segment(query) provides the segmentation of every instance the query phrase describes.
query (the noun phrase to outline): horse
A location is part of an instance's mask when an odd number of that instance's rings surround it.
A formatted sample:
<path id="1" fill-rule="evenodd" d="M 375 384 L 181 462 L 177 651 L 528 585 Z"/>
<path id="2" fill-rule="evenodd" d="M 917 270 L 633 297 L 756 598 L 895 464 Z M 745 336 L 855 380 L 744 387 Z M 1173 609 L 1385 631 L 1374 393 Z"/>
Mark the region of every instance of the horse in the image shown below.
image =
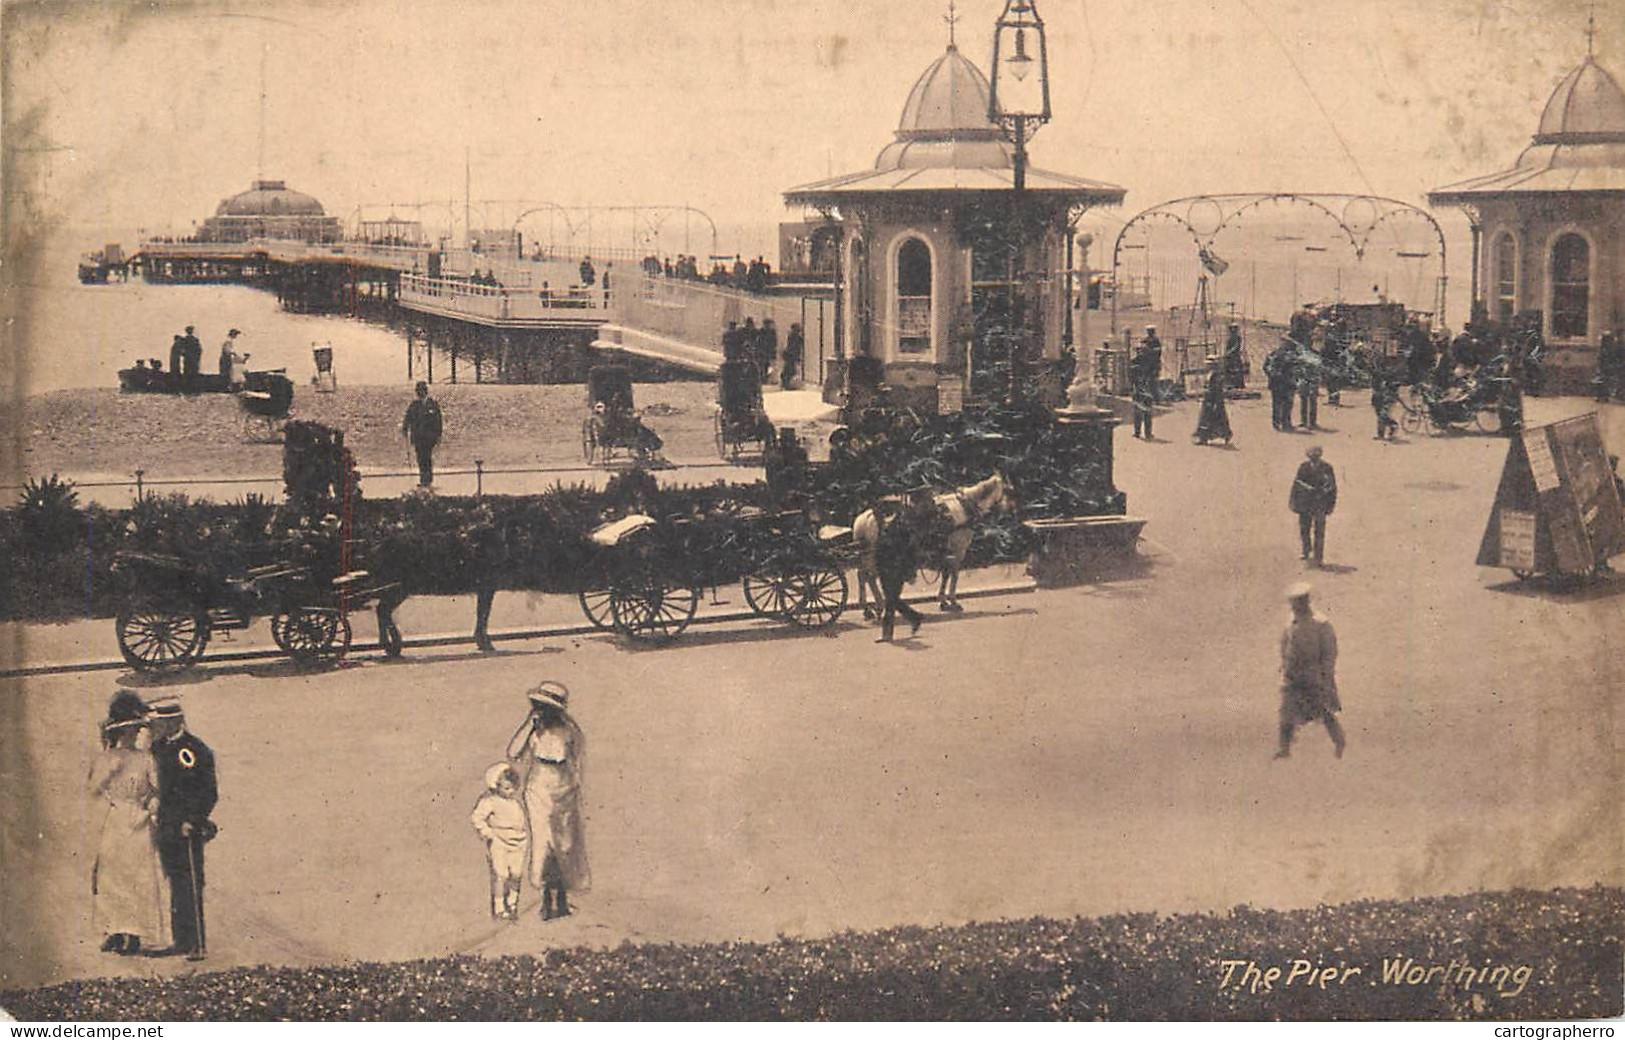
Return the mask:
<path id="1" fill-rule="evenodd" d="M 981 518 L 1005 512 L 1010 508 L 1010 489 L 1002 473 L 996 472 L 980 482 L 933 496 L 934 505 L 946 514 L 953 526 L 940 558 L 940 574 L 938 595 L 939 609 L 945 612 L 958 612 L 962 610 L 956 597 L 959 572 L 974 536 L 972 525 Z M 878 579 L 877 551 L 881 526 L 873 507 L 857 516 L 852 525 L 852 538 L 859 549 L 858 570 L 858 604 L 867 620 L 874 618 L 875 610 L 868 605 L 868 596 L 872 591 L 876 605 L 884 601 Z"/>

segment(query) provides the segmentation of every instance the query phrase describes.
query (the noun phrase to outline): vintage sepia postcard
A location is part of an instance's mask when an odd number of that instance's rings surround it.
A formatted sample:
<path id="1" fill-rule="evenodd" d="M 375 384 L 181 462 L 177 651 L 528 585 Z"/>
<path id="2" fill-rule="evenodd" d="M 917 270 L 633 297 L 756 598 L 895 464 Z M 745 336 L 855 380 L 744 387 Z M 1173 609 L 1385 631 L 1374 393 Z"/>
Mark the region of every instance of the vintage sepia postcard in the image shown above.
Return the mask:
<path id="1" fill-rule="evenodd" d="M 19 1021 L 1574 1021 L 1619 1017 L 1624 999 L 1620 721 L 1625 640 L 1625 9 L 1618 0 L 893 0 L 7 1 L 0 6 L 3 357 L 0 361 L 0 1010 Z"/>

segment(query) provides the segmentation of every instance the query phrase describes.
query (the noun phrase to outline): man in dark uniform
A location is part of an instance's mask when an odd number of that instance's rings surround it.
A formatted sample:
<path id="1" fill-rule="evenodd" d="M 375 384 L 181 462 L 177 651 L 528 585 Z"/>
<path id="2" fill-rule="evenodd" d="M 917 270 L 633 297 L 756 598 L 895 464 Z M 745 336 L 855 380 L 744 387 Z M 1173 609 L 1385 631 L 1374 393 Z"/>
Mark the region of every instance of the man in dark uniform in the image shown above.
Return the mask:
<path id="1" fill-rule="evenodd" d="M 202 960 L 207 952 L 204 912 L 204 847 L 217 831 L 209 817 L 218 799 L 214 758 L 206 743 L 187 731 L 181 705 L 170 701 L 154 705 L 149 715 L 154 741 L 152 750 L 156 764 L 159 792 L 155 839 L 162 867 L 170 885 L 173 952 L 186 954 L 188 960 Z"/>
<path id="2" fill-rule="evenodd" d="M 416 452 L 421 487 L 431 487 L 433 478 L 433 451 L 443 433 L 443 417 L 438 403 L 430 396 L 427 383 L 420 380 L 416 385 L 417 398 L 407 409 L 402 426 L 402 433 L 407 436 Z"/>
<path id="3" fill-rule="evenodd" d="M 770 370 L 778 353 L 779 346 L 777 326 L 773 318 L 765 318 L 758 332 L 755 347 L 760 379 L 764 385 L 770 382 Z"/>
<path id="4" fill-rule="evenodd" d="M 1321 447 L 1315 446 L 1308 449 L 1306 461 L 1299 466 L 1289 497 L 1289 508 L 1298 515 L 1303 559 L 1312 561 L 1314 566 L 1319 567 L 1323 564 L 1326 520 L 1335 507 L 1337 498 L 1337 486 L 1333 468 L 1323 460 Z"/>
<path id="5" fill-rule="evenodd" d="M 1147 326 L 1145 334 L 1131 361 L 1130 368 L 1134 414 L 1134 437 L 1140 437 L 1143 430 L 1145 440 L 1153 440 L 1153 412 L 1157 383 L 1160 377 L 1161 357 L 1161 345 L 1154 326 Z"/>
<path id="6" fill-rule="evenodd" d="M 1301 343 L 1297 345 L 1293 368 L 1299 407 L 1299 426 L 1305 429 L 1318 429 L 1318 403 L 1321 381 L 1322 358 L 1309 345 Z M 1290 400 L 1287 411 L 1290 417 Z"/>

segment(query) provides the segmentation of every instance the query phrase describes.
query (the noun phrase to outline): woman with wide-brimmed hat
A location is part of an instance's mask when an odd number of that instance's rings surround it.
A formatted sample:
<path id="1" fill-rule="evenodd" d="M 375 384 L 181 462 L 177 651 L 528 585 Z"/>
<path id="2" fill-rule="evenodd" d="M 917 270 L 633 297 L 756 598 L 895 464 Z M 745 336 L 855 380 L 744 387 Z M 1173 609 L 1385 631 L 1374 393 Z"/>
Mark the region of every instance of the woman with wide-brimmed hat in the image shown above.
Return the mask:
<path id="1" fill-rule="evenodd" d="M 107 719 L 101 724 L 102 748 L 92 767 L 89 783 L 91 793 L 104 807 L 97 854 L 92 873 L 93 920 L 104 935 L 103 952 L 137 954 L 144 942 L 151 948 L 169 946 L 168 891 L 153 836 L 159 793 L 155 761 L 141 739 L 145 729 L 146 704 L 132 691 L 119 690 L 111 701 Z"/>
<path id="2" fill-rule="evenodd" d="M 531 711 L 509 742 L 507 754 L 523 777 L 523 798 L 531 834 L 530 881 L 543 891 L 541 915 L 545 921 L 571 914 L 568 893 L 586 891 L 590 882 L 581 808 L 581 787 L 585 754 L 585 736 L 568 711 L 569 690 L 561 683 L 547 680 L 527 691 Z"/>

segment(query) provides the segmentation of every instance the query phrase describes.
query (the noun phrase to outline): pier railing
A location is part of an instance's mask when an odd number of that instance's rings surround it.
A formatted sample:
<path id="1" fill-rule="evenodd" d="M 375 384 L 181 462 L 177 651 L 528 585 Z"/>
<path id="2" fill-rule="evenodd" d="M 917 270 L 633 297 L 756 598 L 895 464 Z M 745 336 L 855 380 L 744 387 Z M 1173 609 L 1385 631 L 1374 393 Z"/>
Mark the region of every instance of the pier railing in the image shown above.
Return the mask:
<path id="1" fill-rule="evenodd" d="M 563 289 L 546 292 L 506 286 L 487 286 L 455 279 L 434 279 L 412 274 L 402 274 L 398 298 L 401 306 L 451 316 L 491 321 L 538 322 L 556 321 L 578 323 L 584 319 L 598 323 L 611 320 L 602 291 L 597 289 Z"/>
<path id="2" fill-rule="evenodd" d="M 804 323 L 809 365 L 818 359 L 818 334 L 817 301 L 806 301 L 799 297 L 756 295 L 680 279 L 641 277 L 632 283 L 637 289 L 616 301 L 617 320 L 625 325 L 666 336 L 698 346 L 718 345 L 728 322 L 751 318 L 758 327 L 770 317 L 777 326 L 780 350 L 793 323 Z M 809 303 L 815 310 L 807 314 Z"/>

